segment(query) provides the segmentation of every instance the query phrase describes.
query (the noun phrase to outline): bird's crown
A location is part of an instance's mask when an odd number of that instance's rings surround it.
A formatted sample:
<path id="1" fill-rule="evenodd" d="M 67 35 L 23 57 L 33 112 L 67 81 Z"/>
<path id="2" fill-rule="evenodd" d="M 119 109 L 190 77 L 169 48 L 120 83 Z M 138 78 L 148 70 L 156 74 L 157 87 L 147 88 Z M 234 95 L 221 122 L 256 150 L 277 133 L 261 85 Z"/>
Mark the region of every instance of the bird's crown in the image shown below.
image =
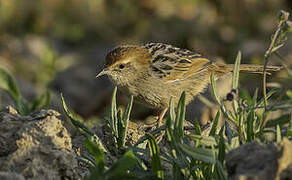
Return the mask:
<path id="1" fill-rule="evenodd" d="M 120 46 L 115 48 L 108 53 L 105 59 L 105 63 L 104 65 L 105 67 L 109 67 L 119 62 L 129 61 L 133 60 L 130 58 L 137 58 L 136 60 L 137 61 L 141 61 L 147 59 L 150 55 L 148 51 L 148 50 L 141 46 L 133 45 L 127 45 L 125 46 Z M 136 57 L 140 57 L 138 58 Z"/>

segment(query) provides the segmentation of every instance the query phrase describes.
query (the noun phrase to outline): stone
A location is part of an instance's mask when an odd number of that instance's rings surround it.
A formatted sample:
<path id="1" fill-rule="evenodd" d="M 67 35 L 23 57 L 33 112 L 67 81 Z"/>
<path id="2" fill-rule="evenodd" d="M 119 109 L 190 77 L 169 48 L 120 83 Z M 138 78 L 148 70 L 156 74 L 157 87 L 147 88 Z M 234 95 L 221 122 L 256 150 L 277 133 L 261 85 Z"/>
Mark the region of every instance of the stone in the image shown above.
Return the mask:
<path id="1" fill-rule="evenodd" d="M 56 117 L 60 115 L 56 111 L 50 110 L 41 110 L 30 115 L 26 116 L 21 116 L 16 113 L 10 113 L 14 112 L 10 107 L 8 112 L 0 112 L 0 179 L 8 179 L 14 174 L 19 177 L 14 179 L 21 179 L 21 175 L 26 179 L 46 179 L 50 180 L 61 179 L 80 179 L 80 176 L 78 172 L 78 165 L 76 155 L 72 149 L 71 137 L 63 125 L 61 120 Z"/>

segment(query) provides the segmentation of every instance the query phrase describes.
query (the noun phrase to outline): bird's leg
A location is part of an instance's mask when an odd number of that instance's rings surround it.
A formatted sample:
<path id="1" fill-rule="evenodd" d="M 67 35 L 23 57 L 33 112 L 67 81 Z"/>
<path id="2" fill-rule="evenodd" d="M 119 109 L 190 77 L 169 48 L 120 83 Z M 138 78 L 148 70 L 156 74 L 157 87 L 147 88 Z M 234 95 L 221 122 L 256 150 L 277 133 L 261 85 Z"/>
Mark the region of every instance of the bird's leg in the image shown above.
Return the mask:
<path id="1" fill-rule="evenodd" d="M 161 111 L 160 112 L 158 118 L 157 125 L 158 127 L 162 126 L 163 122 L 163 118 L 165 115 L 168 109 L 169 108 L 165 108 Z"/>
<path id="2" fill-rule="evenodd" d="M 165 108 L 161 110 L 155 112 L 156 116 L 158 113 L 158 120 L 155 122 L 147 125 L 145 126 L 151 127 L 151 131 L 153 131 L 158 128 L 162 126 L 163 124 L 163 118 L 165 115 L 168 109 L 169 108 Z M 156 134 L 155 137 L 155 138 L 158 143 L 162 140 L 165 133 L 165 130 L 162 130 Z"/>
<path id="3" fill-rule="evenodd" d="M 169 108 L 166 108 L 161 111 L 160 112 L 158 118 L 157 124 L 157 128 L 158 128 L 163 125 L 163 118 L 165 115 L 168 109 Z M 165 132 L 166 131 L 162 130 L 158 133 L 160 134 L 157 134 L 155 138 L 158 143 L 162 140 L 165 134 Z"/>

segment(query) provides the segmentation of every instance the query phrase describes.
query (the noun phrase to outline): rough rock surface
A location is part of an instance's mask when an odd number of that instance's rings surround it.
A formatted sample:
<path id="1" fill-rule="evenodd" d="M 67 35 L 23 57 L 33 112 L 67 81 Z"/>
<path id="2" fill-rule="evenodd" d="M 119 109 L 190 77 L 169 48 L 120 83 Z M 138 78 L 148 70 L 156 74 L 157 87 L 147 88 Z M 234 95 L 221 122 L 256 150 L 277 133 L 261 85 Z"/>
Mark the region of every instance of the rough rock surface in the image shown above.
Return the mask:
<path id="1" fill-rule="evenodd" d="M 292 180 L 292 143 L 288 139 L 284 138 L 280 144 L 271 144 L 263 146 L 256 142 L 248 143 L 230 152 L 226 156 L 226 165 L 229 176 L 233 179 L 245 179 L 256 180 L 260 179 L 271 180 Z"/>
<path id="2" fill-rule="evenodd" d="M 58 119 L 59 113 L 52 110 L 42 110 L 27 116 L 19 116 L 12 108 L 8 108 L 6 112 L 0 112 L 0 179 L 22 179 L 22 177 L 26 179 L 75 179 L 79 179 L 78 166 L 75 153 L 73 152 L 72 147 L 71 139 L 67 131 L 62 124 L 61 120 Z"/>

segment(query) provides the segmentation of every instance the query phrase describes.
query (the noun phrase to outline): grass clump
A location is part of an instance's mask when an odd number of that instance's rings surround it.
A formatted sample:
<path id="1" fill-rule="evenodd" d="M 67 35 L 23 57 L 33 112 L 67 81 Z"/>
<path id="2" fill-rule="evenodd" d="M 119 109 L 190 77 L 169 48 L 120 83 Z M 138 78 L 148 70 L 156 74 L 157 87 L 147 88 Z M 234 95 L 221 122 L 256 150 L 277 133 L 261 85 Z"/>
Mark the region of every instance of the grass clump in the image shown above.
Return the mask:
<path id="1" fill-rule="evenodd" d="M 30 102 L 27 101 L 22 95 L 14 79 L 10 73 L 4 69 L 0 67 L 0 89 L 1 89 L 8 93 L 8 94 L 13 101 L 14 102 L 14 106 L 18 113 L 22 115 L 27 115 L 37 110 L 43 109 L 43 108 L 47 107 L 50 103 L 51 96 L 49 91 L 46 91 L 42 94 L 34 99 Z"/>

